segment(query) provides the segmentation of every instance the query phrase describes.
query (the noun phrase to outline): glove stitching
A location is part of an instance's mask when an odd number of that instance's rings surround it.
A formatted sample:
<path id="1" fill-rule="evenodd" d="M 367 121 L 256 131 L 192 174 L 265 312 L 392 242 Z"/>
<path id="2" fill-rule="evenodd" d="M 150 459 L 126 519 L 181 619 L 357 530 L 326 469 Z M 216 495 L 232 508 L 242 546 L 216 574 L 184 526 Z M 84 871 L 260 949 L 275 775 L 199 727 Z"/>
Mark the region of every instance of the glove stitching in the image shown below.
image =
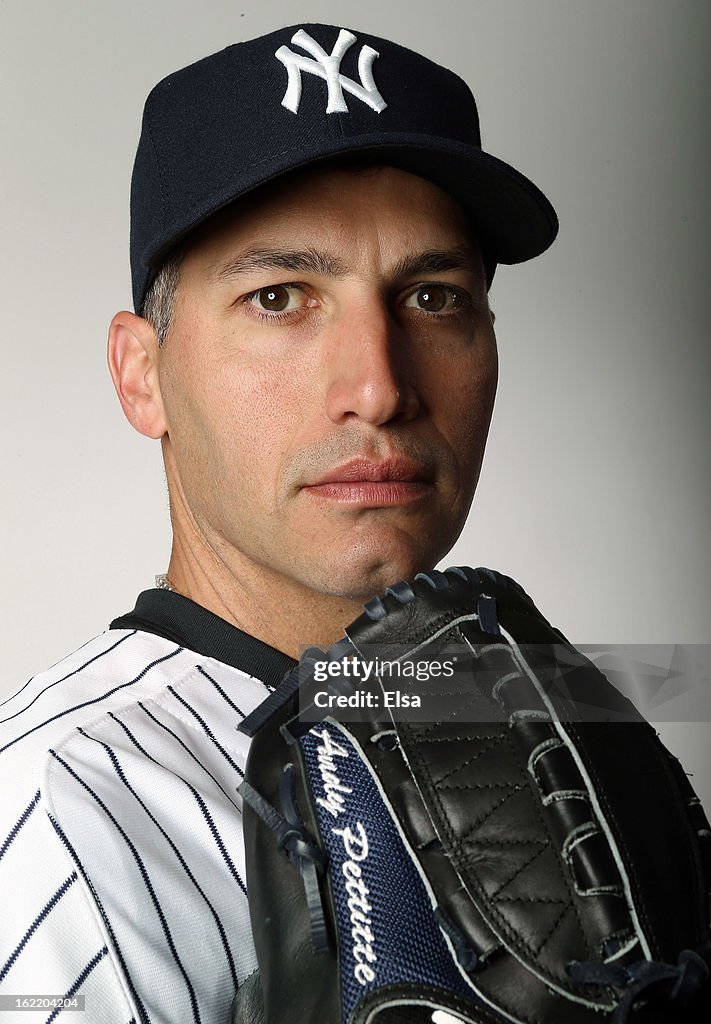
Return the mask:
<path id="1" fill-rule="evenodd" d="M 500 744 L 503 737 L 499 734 L 498 736 L 492 737 L 493 741 L 489 743 L 474 754 L 455 766 L 450 768 L 446 773 L 439 778 L 439 784 L 441 788 L 443 782 L 469 765 L 473 764 L 477 759 Z M 451 786 L 443 788 L 460 788 Z M 474 787 L 478 789 L 483 787 Z"/>
<path id="2" fill-rule="evenodd" d="M 442 719 L 432 727 L 431 731 L 451 723 L 468 708 L 483 702 L 490 705 L 491 703 L 487 696 L 477 692 L 472 693 L 468 690 L 444 690 L 438 687 L 428 692 L 422 687 L 420 691 L 423 695 L 442 697 L 467 697 L 465 701 L 459 704 L 457 708 L 449 711 L 449 717 Z M 453 740 L 458 737 L 444 736 L 443 741 Z M 488 717 L 493 718 L 498 717 L 496 711 Z"/>
<path id="3" fill-rule="evenodd" d="M 504 838 L 495 840 L 496 847 L 509 845 L 514 846 L 529 846 L 534 844 L 536 845 L 545 846 L 549 844 L 548 840 L 532 839 L 502 839 Z"/>
<path id="4" fill-rule="evenodd" d="M 454 838 L 453 844 L 454 848 L 463 846 L 470 835 L 476 830 L 496 812 L 506 802 L 524 787 L 520 785 L 511 783 L 513 784 L 501 784 L 513 789 L 513 790 L 492 806 L 483 817 L 477 820 L 462 836 Z M 459 787 L 463 789 L 469 787 Z"/>
<path id="5" fill-rule="evenodd" d="M 466 790 L 484 790 L 489 789 L 514 788 L 518 785 L 518 790 L 524 789 L 524 786 L 513 783 L 475 783 L 471 782 L 466 784 L 453 784 L 439 788 L 447 791 Z"/>
<path id="6" fill-rule="evenodd" d="M 549 846 L 548 842 L 537 841 L 541 844 L 541 848 L 535 851 L 532 856 L 516 869 L 511 877 L 502 883 L 491 893 L 489 898 L 498 902 L 518 902 L 517 898 L 500 898 L 499 893 L 509 885 L 539 857 Z M 545 900 L 545 902 L 565 902 L 560 900 Z M 534 902 L 544 901 L 542 897 L 541 900 L 531 900 Z M 529 902 L 525 898 L 523 902 Z"/>
<path id="7" fill-rule="evenodd" d="M 523 903 L 546 904 L 556 904 L 568 906 L 570 905 L 566 901 L 553 898 L 543 897 L 522 897 L 505 897 L 497 898 L 497 903 Z"/>
<path id="8" fill-rule="evenodd" d="M 585 943 L 589 945 L 588 936 L 571 888 L 571 882 L 560 860 L 560 856 L 551 843 L 551 848 L 556 853 L 555 862 L 558 868 L 559 878 L 568 894 L 568 907 L 574 911 L 579 935 L 584 939 Z M 540 793 L 536 787 L 536 791 L 530 790 L 534 810 L 544 834 L 549 837 L 549 832 L 543 808 L 541 804 Z M 550 940 L 565 916 L 565 910 L 556 921 L 543 943 L 534 953 L 534 958 L 539 957 L 543 948 Z M 566 975 L 566 984 L 572 991 L 589 996 L 589 991 L 582 986 L 575 984 Z M 515 761 L 519 764 L 519 752 L 515 744 L 510 740 Z M 521 770 L 526 773 L 526 777 L 531 778 L 528 774 L 528 768 L 527 764 L 521 764 Z"/>
<path id="9" fill-rule="evenodd" d="M 470 733 L 464 734 L 451 734 L 436 736 L 431 736 L 425 735 L 429 732 L 441 728 L 442 723 L 436 723 L 418 734 L 418 742 L 435 743 L 442 743 L 456 741 L 466 741 L 471 743 L 474 739 Z M 476 737 L 476 740 L 483 740 L 496 739 L 500 738 L 500 732 L 495 735 L 484 734 Z"/>
<path id="10" fill-rule="evenodd" d="M 528 951 L 533 960 L 540 954 L 540 950 L 546 945 L 562 921 L 569 908 L 574 910 L 580 931 L 584 934 L 577 909 L 570 901 L 564 905 L 564 910 L 554 922 L 552 927 L 537 950 L 506 922 L 496 910 L 496 903 L 505 901 L 498 901 L 484 894 L 485 899 L 489 903 L 496 914 L 500 930 L 504 932 L 509 936 L 509 940 L 513 946 L 523 945 Z M 446 829 L 449 833 L 453 848 L 461 850 L 466 844 L 466 839 L 516 792 L 520 792 L 524 787 L 515 783 L 503 784 L 513 788 L 513 792 L 509 793 L 492 807 L 483 818 L 479 819 L 461 838 L 452 841 L 451 837 L 452 833 L 445 815 L 445 823 Z M 568 881 L 563 872 L 561 867 L 556 857 L 561 879 L 565 888 L 569 891 Z M 524 867 L 527 867 L 543 851 L 538 849 Z M 540 808 L 538 799 L 533 802 L 540 820 Z M 573 990 L 578 990 L 578 986 L 571 985 L 570 980 L 566 978 L 566 982 Z M 465 864 L 467 858 L 461 856 L 460 861 Z M 469 858 L 476 856 L 476 851 L 472 851 Z M 437 800 L 441 812 L 442 804 Z M 511 880 L 507 880 L 504 884 L 504 888 Z M 544 848 L 550 844 L 546 840 Z M 564 901 L 552 901 L 556 903 L 564 903 Z M 518 873 L 518 868 L 513 877 Z"/>
<path id="11" fill-rule="evenodd" d="M 452 850 L 456 848 L 458 840 L 450 823 L 448 815 L 444 813 L 443 805 L 426 765 L 422 763 L 422 759 L 416 745 L 410 749 L 410 745 L 413 740 L 413 730 L 404 723 L 400 734 L 402 738 L 409 740 L 407 755 L 413 769 L 417 765 L 420 777 L 429 791 L 429 797 L 432 802 L 432 807 L 438 811 L 439 827 L 447 839 Z M 501 927 L 501 931 L 508 936 L 513 945 L 522 940 L 503 918 L 499 923 Z M 529 1022 L 533 1024 L 534 1018 L 527 1018 Z M 487 924 L 486 915 L 482 915 Z M 414 774 L 417 780 L 417 773 Z"/>
<path id="12" fill-rule="evenodd" d="M 460 688 L 453 690 L 447 690 L 438 685 L 433 686 L 428 692 L 422 683 L 420 692 L 431 696 L 436 695 L 450 697 L 465 696 L 470 698 L 469 703 L 478 700 L 487 699 L 489 695 L 485 695 L 480 693 L 471 694 L 469 687 L 465 688 Z M 441 725 L 440 721 L 437 725 Z"/>
<path id="13" fill-rule="evenodd" d="M 575 910 L 572 904 L 566 904 L 559 917 L 555 919 L 553 925 L 542 942 L 535 951 L 535 956 L 539 957 L 544 948 L 559 928 L 564 918 L 567 914 L 569 910 Z"/>
<path id="14" fill-rule="evenodd" d="M 592 945 L 589 940 L 580 911 L 571 887 L 571 880 L 560 860 L 560 853 L 551 843 L 551 847 L 555 853 L 555 862 L 558 868 L 559 878 L 568 894 L 568 902 L 574 913 L 577 925 L 578 933 L 589 947 Z M 530 790 L 533 801 L 533 808 L 545 836 L 550 839 L 549 830 L 544 809 L 542 805 L 540 789 L 528 770 L 527 760 L 525 765 L 521 763 L 521 768 L 527 778 L 535 788 Z M 573 991 L 584 994 L 584 987 L 572 983 L 571 979 L 566 978 L 566 983 Z M 516 744 L 511 739 L 511 744 L 515 762 L 519 764 L 519 752 Z M 557 923 L 544 943 L 548 942 L 556 929 Z M 537 957 L 544 946 L 542 945 L 536 953 Z M 562 915 L 558 921 L 562 921 Z"/>

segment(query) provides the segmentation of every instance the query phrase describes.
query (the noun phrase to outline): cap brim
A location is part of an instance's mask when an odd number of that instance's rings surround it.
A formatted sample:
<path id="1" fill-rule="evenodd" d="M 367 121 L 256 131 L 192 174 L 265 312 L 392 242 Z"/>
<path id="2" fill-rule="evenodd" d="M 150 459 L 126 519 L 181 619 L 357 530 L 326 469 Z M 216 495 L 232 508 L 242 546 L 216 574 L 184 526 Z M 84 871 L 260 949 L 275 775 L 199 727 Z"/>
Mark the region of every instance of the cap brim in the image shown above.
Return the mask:
<path id="1" fill-rule="evenodd" d="M 459 201 L 470 216 L 479 240 L 489 259 L 501 264 L 515 264 L 534 258 L 546 250 L 555 239 L 558 229 L 558 218 L 549 200 L 530 180 L 503 161 L 477 148 L 443 139 L 404 134 L 390 134 L 385 144 L 382 135 L 373 134 L 335 140 L 315 154 L 312 145 L 305 144 L 302 152 L 292 149 L 277 162 L 256 167 L 252 174 L 241 172 L 239 188 L 216 196 L 183 212 L 181 223 L 172 223 L 153 243 L 147 256 L 149 266 L 154 272 L 170 251 L 191 232 L 216 213 L 238 199 L 260 187 L 290 173 L 341 155 L 377 156 L 378 162 L 409 171 L 435 183 Z"/>

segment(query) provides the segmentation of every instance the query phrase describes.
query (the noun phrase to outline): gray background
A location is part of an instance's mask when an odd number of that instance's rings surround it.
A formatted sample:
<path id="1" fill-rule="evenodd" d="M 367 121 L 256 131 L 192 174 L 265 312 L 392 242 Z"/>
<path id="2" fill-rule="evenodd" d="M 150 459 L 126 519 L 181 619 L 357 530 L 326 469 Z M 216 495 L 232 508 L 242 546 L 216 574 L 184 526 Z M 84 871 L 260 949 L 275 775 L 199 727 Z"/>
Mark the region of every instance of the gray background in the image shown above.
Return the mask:
<path id="1" fill-rule="evenodd" d="M 545 257 L 519 268 L 500 268 L 492 292 L 501 352 L 501 384 L 484 471 L 468 527 L 447 562 L 493 565 L 521 580 L 547 615 L 578 643 L 633 644 L 710 643 L 710 514 L 708 292 L 709 53 L 711 6 L 707 0 L 472 0 L 468 2 L 234 2 L 0 0 L 1 244 L 3 515 L 3 694 L 106 627 L 167 564 L 169 531 L 159 446 L 135 434 L 123 419 L 105 368 L 105 336 L 112 312 L 131 303 L 127 257 L 129 177 L 145 94 L 167 73 L 227 44 L 290 23 L 318 19 L 391 36 L 450 66 L 469 81 L 479 102 L 485 148 L 510 161 L 548 192 L 561 217 L 560 239 Z M 708 807 L 711 803 L 711 761 L 708 716 L 707 720 L 663 725 L 663 735 L 691 771 Z M 684 701 L 670 716 L 684 719 Z"/>

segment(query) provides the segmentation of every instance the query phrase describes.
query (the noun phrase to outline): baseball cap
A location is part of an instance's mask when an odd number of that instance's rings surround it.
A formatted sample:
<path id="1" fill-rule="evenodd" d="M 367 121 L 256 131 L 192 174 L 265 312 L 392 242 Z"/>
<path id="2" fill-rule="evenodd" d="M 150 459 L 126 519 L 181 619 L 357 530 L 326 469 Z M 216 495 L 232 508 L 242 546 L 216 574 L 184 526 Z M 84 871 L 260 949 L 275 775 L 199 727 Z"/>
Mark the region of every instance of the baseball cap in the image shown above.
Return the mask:
<path id="1" fill-rule="evenodd" d="M 151 91 L 145 105 L 131 188 L 131 269 L 135 310 L 140 313 L 150 282 L 172 249 L 200 224 L 233 201 L 275 178 L 319 161 L 352 153 L 412 172 L 438 185 L 459 201 L 469 215 L 489 265 L 519 263 L 539 255 L 553 242 L 559 225 L 554 209 L 540 190 L 516 169 L 482 150 L 476 102 L 467 84 L 452 72 L 408 48 L 370 34 L 322 24 L 291 26 L 226 48 L 166 77 Z"/>

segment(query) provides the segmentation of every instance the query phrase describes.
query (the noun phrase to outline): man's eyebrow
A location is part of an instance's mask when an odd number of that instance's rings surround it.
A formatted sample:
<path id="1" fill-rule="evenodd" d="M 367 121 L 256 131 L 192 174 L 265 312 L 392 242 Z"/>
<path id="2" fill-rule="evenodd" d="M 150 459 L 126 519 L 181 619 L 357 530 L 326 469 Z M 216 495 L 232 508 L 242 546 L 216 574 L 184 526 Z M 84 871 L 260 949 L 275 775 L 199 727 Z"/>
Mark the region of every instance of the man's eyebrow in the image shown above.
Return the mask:
<path id="1" fill-rule="evenodd" d="M 323 276 L 339 278 L 346 276 L 347 270 L 345 262 L 333 255 L 310 248 L 302 250 L 294 249 L 279 249 L 270 247 L 253 249 L 237 254 L 216 269 L 216 280 L 227 280 L 236 276 L 262 270 L 281 270 L 289 272 L 314 273 Z"/>
<path id="2" fill-rule="evenodd" d="M 478 249 L 464 246 L 451 249 L 435 249 L 423 251 L 404 258 L 397 263 L 392 274 L 396 278 L 408 278 L 463 269 L 468 270 L 477 270 L 482 269 L 483 273 L 481 256 Z"/>
<path id="3" fill-rule="evenodd" d="M 247 250 L 237 254 L 215 269 L 215 276 L 218 281 L 228 280 L 239 275 L 268 270 L 278 270 L 290 273 L 311 273 L 334 278 L 344 278 L 348 272 L 348 265 L 339 257 L 313 248 L 303 249 L 286 249 L 266 247 Z M 476 270 L 482 267 L 481 257 L 477 248 L 463 246 L 450 249 L 430 249 L 408 255 L 397 262 L 392 271 L 392 277 L 396 280 L 461 269 Z"/>

